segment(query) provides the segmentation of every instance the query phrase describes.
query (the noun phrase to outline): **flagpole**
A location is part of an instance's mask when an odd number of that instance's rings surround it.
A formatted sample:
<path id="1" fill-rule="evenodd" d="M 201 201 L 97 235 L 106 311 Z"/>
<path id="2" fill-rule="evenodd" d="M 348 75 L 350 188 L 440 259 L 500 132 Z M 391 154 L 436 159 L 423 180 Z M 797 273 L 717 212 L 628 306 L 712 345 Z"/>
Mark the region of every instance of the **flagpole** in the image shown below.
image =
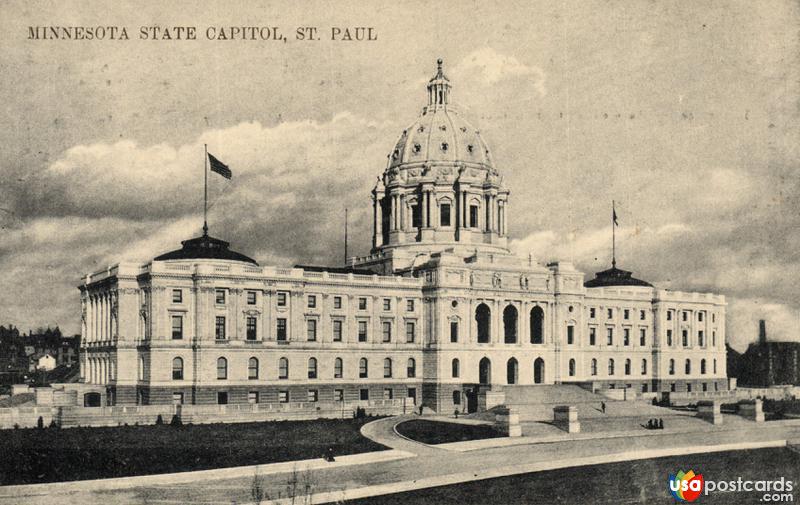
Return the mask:
<path id="1" fill-rule="evenodd" d="M 208 159 L 207 144 L 204 144 L 204 216 L 203 235 L 207 236 L 208 231 L 207 218 L 207 191 Z"/>
<path id="2" fill-rule="evenodd" d="M 347 266 L 348 256 L 348 207 L 345 210 L 345 217 L 344 250 L 344 261 L 345 267 Z"/>
<path id="3" fill-rule="evenodd" d="M 615 241 L 615 233 L 616 223 L 615 216 L 616 218 L 615 209 L 615 202 L 616 201 L 612 200 L 612 268 L 615 268 L 616 264 L 616 257 L 615 250 L 616 252 Z"/>

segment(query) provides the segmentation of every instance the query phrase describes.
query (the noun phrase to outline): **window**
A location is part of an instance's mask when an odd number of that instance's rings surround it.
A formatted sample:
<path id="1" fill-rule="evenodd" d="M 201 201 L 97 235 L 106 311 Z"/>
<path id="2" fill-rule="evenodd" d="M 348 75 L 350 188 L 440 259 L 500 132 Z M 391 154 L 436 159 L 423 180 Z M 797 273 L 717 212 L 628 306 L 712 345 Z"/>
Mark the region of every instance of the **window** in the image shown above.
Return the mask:
<path id="1" fill-rule="evenodd" d="M 628 320 L 630 315 L 630 313 L 629 309 L 624 309 L 623 314 L 623 318 L 626 320 Z"/>
<path id="2" fill-rule="evenodd" d="M 406 301 L 406 311 L 411 312 L 413 312 L 415 309 L 415 301 L 412 299 L 410 299 Z"/>
<path id="3" fill-rule="evenodd" d="M 675 383 L 671 383 L 670 386 L 670 391 L 672 392 L 676 392 L 676 385 Z"/>
<path id="4" fill-rule="evenodd" d="M 713 373 L 716 374 L 717 372 L 717 361 L 715 358 L 713 361 Z"/>
<path id="5" fill-rule="evenodd" d="M 598 372 L 597 369 L 597 359 L 592 359 L 591 362 L 591 374 L 592 376 L 596 376 Z"/>
<path id="6" fill-rule="evenodd" d="M 708 390 L 707 387 L 707 383 L 702 383 L 702 391 L 705 392 Z"/>
<path id="7" fill-rule="evenodd" d="M 388 400 L 394 399 L 393 398 L 393 392 L 392 388 L 384 388 L 383 393 L 383 399 Z"/>
<path id="8" fill-rule="evenodd" d="M 451 365 L 451 376 L 454 378 L 458 378 L 460 375 L 460 363 L 458 359 L 453 359 Z"/>
<path id="9" fill-rule="evenodd" d="M 625 346 L 629 346 L 630 344 L 630 329 L 628 328 L 624 328 L 623 331 L 623 345 Z"/>
<path id="10" fill-rule="evenodd" d="M 596 328 L 594 327 L 590 327 L 589 330 L 589 345 L 592 346 L 596 345 Z"/>
<path id="11" fill-rule="evenodd" d="M 407 321 L 409 322 L 406 322 L 406 342 L 409 343 L 413 343 L 415 340 L 415 323 L 411 321 Z"/>
<path id="12" fill-rule="evenodd" d="M 368 362 L 366 358 L 361 358 L 359 362 L 359 378 L 367 378 L 368 376 Z"/>
<path id="13" fill-rule="evenodd" d="M 343 402 L 344 400 L 344 390 L 342 389 L 334 389 L 334 401 Z"/>
<path id="14" fill-rule="evenodd" d="M 475 319 L 477 323 L 477 343 L 489 343 L 490 339 L 490 334 L 491 324 L 490 319 L 491 313 L 489 308 L 485 303 L 481 303 L 476 307 L 475 314 Z"/>
<path id="15" fill-rule="evenodd" d="M 608 308 L 607 311 L 607 317 L 608 319 L 612 319 L 613 317 L 613 310 L 612 308 Z"/>
<path id="16" fill-rule="evenodd" d="M 288 379 L 289 375 L 289 363 L 287 358 L 281 357 L 279 360 L 279 379 Z"/>
<path id="17" fill-rule="evenodd" d="M 692 392 L 692 385 L 691 383 L 687 383 L 687 392 Z"/>
<path id="18" fill-rule="evenodd" d="M 226 320 L 225 316 L 216 316 L 215 331 L 215 338 L 218 340 L 225 340 L 226 336 L 226 326 L 225 324 Z"/>
<path id="19" fill-rule="evenodd" d="M 589 309 L 589 317 L 591 318 L 595 318 L 596 316 L 596 309 L 593 307 Z"/>
<path id="20" fill-rule="evenodd" d="M 706 346 L 705 345 L 704 336 L 704 332 L 703 330 L 699 330 L 698 333 L 698 345 L 702 347 Z"/>
<path id="21" fill-rule="evenodd" d="M 256 305 L 257 297 L 256 299 L 257 296 L 255 291 L 247 291 L 246 298 L 247 296 L 247 304 L 250 305 Z"/>
<path id="22" fill-rule="evenodd" d="M 458 342 L 458 322 L 456 321 L 451 321 L 450 324 L 450 343 L 454 343 Z"/>
<path id="23" fill-rule="evenodd" d="M 183 317 L 179 315 L 173 315 L 171 319 L 172 323 L 172 339 L 183 339 Z"/>
<path id="24" fill-rule="evenodd" d="M 333 341 L 338 342 L 342 341 L 342 320 L 333 320 Z"/>
<path id="25" fill-rule="evenodd" d="M 279 307 L 283 307 L 287 306 L 287 293 L 285 292 L 278 292 L 277 295 L 277 306 Z"/>
<path id="26" fill-rule="evenodd" d="M 368 401 L 369 399 L 369 390 L 367 389 L 360 389 L 359 392 L 359 399 L 362 401 Z"/>
<path id="27" fill-rule="evenodd" d="M 712 323 L 714 323 L 716 318 L 715 317 L 715 313 L 712 313 Z"/>
<path id="28" fill-rule="evenodd" d="M 184 401 L 184 394 L 181 392 L 173 392 L 172 395 L 172 404 L 175 405 L 183 405 Z"/>
<path id="29" fill-rule="evenodd" d="M 251 404 L 258 404 L 259 402 L 259 393 L 256 391 L 252 391 L 248 392 L 248 403 Z"/>
<path id="30" fill-rule="evenodd" d="M 667 346 L 671 346 L 673 345 L 672 336 L 672 331 L 671 329 L 667 329 L 666 333 L 667 339 Z"/>
<path id="31" fill-rule="evenodd" d="M 688 330 L 684 329 L 683 331 L 682 329 L 682 343 L 683 347 L 688 347 L 689 343 L 688 342 Z"/>
<path id="32" fill-rule="evenodd" d="M 701 322 L 703 321 L 704 317 L 704 312 L 700 311 L 699 313 L 698 311 L 698 321 Z"/>
<path id="33" fill-rule="evenodd" d="M 410 378 L 415 378 L 416 376 L 416 364 L 414 358 L 409 358 L 407 362 L 407 377 Z"/>
<path id="34" fill-rule="evenodd" d="M 316 379 L 317 377 L 317 362 L 316 358 L 312 357 L 308 359 L 308 378 L 311 379 Z"/>
<path id="35" fill-rule="evenodd" d="M 333 299 L 333 308 L 336 309 L 341 309 L 342 307 L 342 297 L 340 296 L 335 296 Z"/>
<path id="36" fill-rule="evenodd" d="M 391 309 L 391 299 L 387 298 L 384 298 L 383 301 L 383 310 L 386 311 L 390 311 Z"/>
<path id="37" fill-rule="evenodd" d="M 567 328 L 567 344 L 571 346 L 574 342 L 574 326 L 572 325 L 568 325 Z"/>
<path id="38" fill-rule="evenodd" d="M 367 310 L 367 298 L 363 297 L 361 298 L 359 298 L 358 305 L 358 309 L 361 310 Z"/>
<path id="39" fill-rule="evenodd" d="M 287 341 L 287 320 L 284 318 L 277 318 L 277 341 Z"/>
<path id="40" fill-rule="evenodd" d="M 337 357 L 334 362 L 334 378 L 342 378 L 343 376 L 343 361 L 341 358 Z"/>
<path id="41" fill-rule="evenodd" d="M 367 322 L 362 320 L 363 321 L 358 321 L 358 341 L 361 342 L 367 342 Z"/>
<path id="42" fill-rule="evenodd" d="M 607 328 L 607 344 L 608 346 L 612 346 L 613 344 L 613 328 Z"/>
<path id="43" fill-rule="evenodd" d="M 570 377 L 574 377 L 576 374 L 576 363 L 574 359 L 570 359 L 568 365 L 568 372 Z"/>
<path id="44" fill-rule="evenodd" d="M 702 374 L 706 374 L 706 360 L 704 359 L 702 359 L 700 365 L 700 373 Z"/>
<path id="45" fill-rule="evenodd" d="M 688 311 L 683 311 L 682 314 L 682 320 L 685 321 L 683 322 L 688 321 Z"/>
<path id="46" fill-rule="evenodd" d="M 279 402 L 282 403 L 288 403 L 289 401 L 289 392 L 285 390 L 281 390 L 278 394 Z"/>
<path id="47" fill-rule="evenodd" d="M 259 362 L 257 358 L 251 357 L 248 361 L 248 380 L 254 380 L 258 379 L 259 375 Z"/>
<path id="48" fill-rule="evenodd" d="M 716 332 L 714 331 L 712 331 L 712 347 L 716 347 Z"/>
<path id="49" fill-rule="evenodd" d="M 179 357 L 175 357 L 172 361 L 172 380 L 183 380 L 183 360 Z"/>
<path id="50" fill-rule="evenodd" d="M 668 310 L 666 315 L 667 317 L 665 318 L 669 321 L 671 321 L 673 318 L 673 312 L 672 310 Z"/>
<path id="51" fill-rule="evenodd" d="M 625 375 L 630 375 L 631 373 L 631 360 L 626 358 L 624 367 L 625 371 Z"/>
<path id="52" fill-rule="evenodd" d="M 614 361 L 613 359 L 609 359 L 608 364 L 608 374 L 609 376 L 613 376 L 614 374 Z"/>
<path id="53" fill-rule="evenodd" d="M 383 342 L 390 342 L 391 340 L 391 334 L 392 326 L 391 322 L 385 321 L 382 324 L 382 334 Z"/>
<path id="54" fill-rule="evenodd" d="M 685 364 L 685 374 L 690 374 L 691 372 L 691 361 L 690 359 L 686 359 Z"/>
<path id="55" fill-rule="evenodd" d="M 674 359 L 670 359 L 669 362 L 669 375 L 674 375 L 675 373 L 675 361 Z"/>
<path id="56" fill-rule="evenodd" d="M 316 308 L 317 302 L 317 300 L 316 295 L 308 295 L 307 298 L 307 307 L 310 308 Z"/>
<path id="57" fill-rule="evenodd" d="M 384 358 L 384 378 L 391 378 L 392 376 L 392 360 L 388 358 Z"/>
<path id="58" fill-rule="evenodd" d="M 308 319 L 307 322 L 307 341 L 316 341 L 317 335 L 317 321 L 314 319 Z"/>
<path id="59" fill-rule="evenodd" d="M 461 396 L 460 391 L 453 391 L 452 396 L 454 405 L 460 405 L 461 401 Z"/>
<path id="60" fill-rule="evenodd" d="M 644 310 L 640 310 L 640 320 L 645 320 L 646 318 L 646 311 Z"/>
<path id="61" fill-rule="evenodd" d="M 530 339 L 532 344 L 540 344 L 544 343 L 544 311 L 540 306 L 536 306 L 530 310 Z"/>
<path id="62" fill-rule="evenodd" d="M 646 330 L 645 328 L 641 328 L 640 331 L 640 346 L 644 347 L 645 345 L 646 347 Z"/>
<path id="63" fill-rule="evenodd" d="M 257 340 L 257 317 L 247 317 L 246 324 L 246 336 L 247 340 Z"/>
<path id="64" fill-rule="evenodd" d="M 318 400 L 318 390 L 314 389 L 312 389 L 307 391 L 307 401 L 310 402 L 317 402 Z"/>
<path id="65" fill-rule="evenodd" d="M 440 205 L 440 226 L 445 227 L 451 226 L 451 208 L 450 204 L 445 203 Z"/>
<path id="66" fill-rule="evenodd" d="M 220 357 L 217 361 L 217 380 L 223 380 L 227 379 L 227 361 L 225 357 Z"/>
<path id="67" fill-rule="evenodd" d="M 217 395 L 217 404 L 224 405 L 228 404 L 228 393 L 226 392 L 218 392 Z"/>
<path id="68" fill-rule="evenodd" d="M 226 291 L 223 289 L 219 289 L 215 290 L 215 303 L 218 305 L 224 305 L 226 302 Z"/>
<path id="69" fill-rule="evenodd" d="M 469 211 L 470 209 L 469 217 L 470 219 L 469 223 L 471 228 L 477 228 L 479 225 L 478 219 L 479 213 L 479 207 L 476 205 L 470 205 Z"/>
<path id="70" fill-rule="evenodd" d="M 173 289 L 172 292 L 172 302 L 174 303 L 178 303 L 178 304 L 183 302 L 182 297 L 182 290 L 180 289 Z"/>

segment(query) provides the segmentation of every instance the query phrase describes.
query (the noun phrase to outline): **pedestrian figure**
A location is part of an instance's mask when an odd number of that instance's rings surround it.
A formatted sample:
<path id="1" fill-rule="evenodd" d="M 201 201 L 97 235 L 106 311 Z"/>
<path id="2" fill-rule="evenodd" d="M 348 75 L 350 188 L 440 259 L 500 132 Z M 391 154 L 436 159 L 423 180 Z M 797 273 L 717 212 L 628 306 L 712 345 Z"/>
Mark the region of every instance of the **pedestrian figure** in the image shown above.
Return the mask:
<path id="1" fill-rule="evenodd" d="M 663 420 L 664 419 L 659 418 L 658 423 L 658 428 L 660 429 L 664 429 Z"/>
<path id="2" fill-rule="evenodd" d="M 601 410 L 604 415 L 606 412 L 606 406 L 605 402 L 601 402 Z"/>
<path id="3" fill-rule="evenodd" d="M 649 419 L 647 423 L 647 429 L 653 429 L 653 419 Z"/>
<path id="4" fill-rule="evenodd" d="M 329 462 L 334 462 L 335 460 L 332 447 L 329 447 L 325 456 L 324 459 Z"/>

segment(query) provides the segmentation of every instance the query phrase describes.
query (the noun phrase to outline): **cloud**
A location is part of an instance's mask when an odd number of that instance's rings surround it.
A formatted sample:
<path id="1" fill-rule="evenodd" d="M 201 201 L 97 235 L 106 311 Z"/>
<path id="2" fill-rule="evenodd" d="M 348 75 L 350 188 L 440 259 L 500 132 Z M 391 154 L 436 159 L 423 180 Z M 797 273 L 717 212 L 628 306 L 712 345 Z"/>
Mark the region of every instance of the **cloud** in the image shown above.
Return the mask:
<path id="1" fill-rule="evenodd" d="M 758 337 L 758 321 L 763 318 L 766 322 L 768 340 L 800 342 L 800 335 L 797 330 L 800 325 L 800 309 L 781 303 L 775 303 L 761 298 L 735 298 L 728 300 L 727 315 L 727 340 L 730 345 L 740 351 L 744 351 L 749 343 L 755 341 Z"/>
<path id="2" fill-rule="evenodd" d="M 526 78 L 534 90 L 541 96 L 548 94 L 545 84 L 545 74 L 540 68 L 523 64 L 513 56 L 500 54 L 492 48 L 487 47 L 474 51 L 463 58 L 452 70 L 453 77 L 467 81 L 474 81 L 476 76 L 480 77 L 485 85 L 493 85 L 507 79 Z"/>

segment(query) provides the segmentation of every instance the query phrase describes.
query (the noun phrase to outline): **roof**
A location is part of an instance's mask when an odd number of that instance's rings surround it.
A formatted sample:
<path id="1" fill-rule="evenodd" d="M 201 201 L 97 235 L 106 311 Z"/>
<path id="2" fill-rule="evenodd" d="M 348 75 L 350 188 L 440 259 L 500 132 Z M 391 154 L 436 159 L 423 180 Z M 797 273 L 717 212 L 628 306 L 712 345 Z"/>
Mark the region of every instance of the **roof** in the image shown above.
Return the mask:
<path id="1" fill-rule="evenodd" d="M 362 269 L 356 269 L 352 267 L 331 267 L 327 266 L 305 265 L 298 264 L 293 267 L 308 271 L 319 272 L 324 272 L 342 274 L 347 274 L 351 273 L 359 275 L 381 275 L 370 270 Z"/>
<path id="2" fill-rule="evenodd" d="M 209 259 L 247 262 L 255 265 L 259 265 L 254 259 L 237 252 L 229 250 L 229 242 L 211 237 L 205 233 L 200 237 L 194 238 L 181 242 L 182 248 L 157 256 L 154 261 L 184 260 L 191 259 Z"/>
<path id="3" fill-rule="evenodd" d="M 586 288 L 618 286 L 634 286 L 653 287 L 651 283 L 632 277 L 632 272 L 619 269 L 612 265 L 612 268 L 596 273 L 595 278 L 583 283 Z"/>

